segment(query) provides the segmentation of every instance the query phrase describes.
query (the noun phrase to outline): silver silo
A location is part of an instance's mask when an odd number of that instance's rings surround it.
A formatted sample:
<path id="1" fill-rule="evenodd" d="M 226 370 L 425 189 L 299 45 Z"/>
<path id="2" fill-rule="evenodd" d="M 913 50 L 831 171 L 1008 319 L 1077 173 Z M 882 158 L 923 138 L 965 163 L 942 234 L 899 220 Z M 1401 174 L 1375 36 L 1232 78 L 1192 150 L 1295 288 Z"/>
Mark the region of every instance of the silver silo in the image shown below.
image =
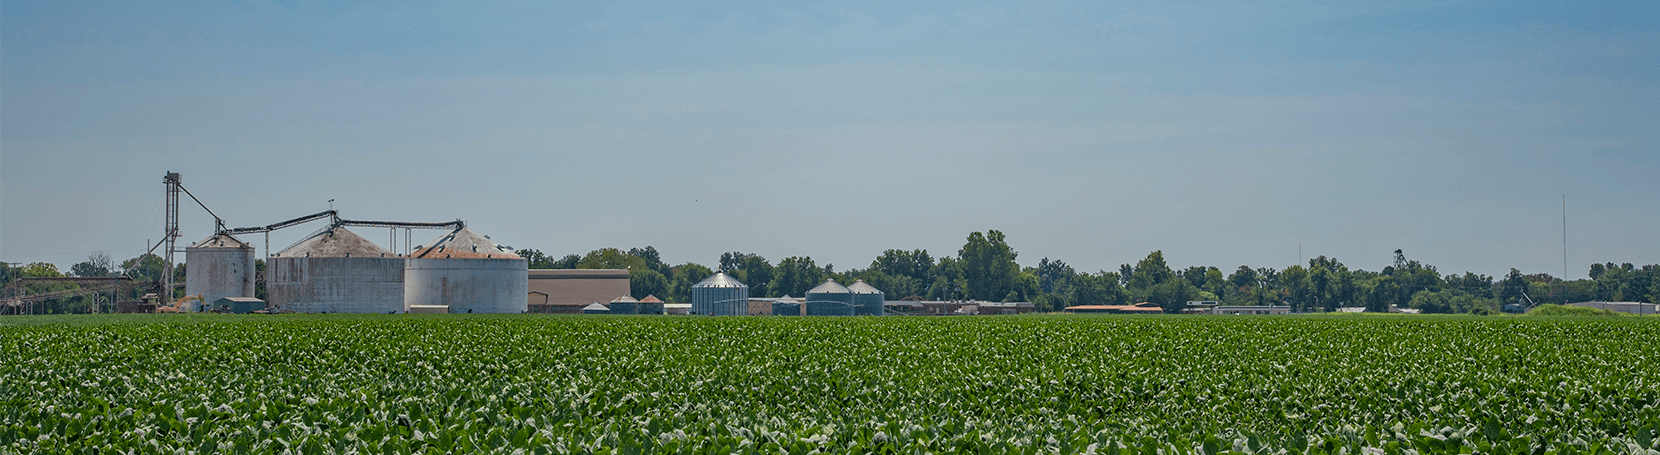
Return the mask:
<path id="1" fill-rule="evenodd" d="M 640 302 L 629 295 L 624 295 L 612 300 L 608 305 L 609 310 L 609 314 L 625 314 L 630 315 L 639 314 L 639 310 Z"/>
<path id="2" fill-rule="evenodd" d="M 221 233 L 209 237 L 186 248 L 186 293 L 200 295 L 203 302 L 214 302 L 227 297 L 242 297 L 251 298 L 255 296 L 255 248 L 229 235 Z"/>
<path id="3" fill-rule="evenodd" d="M 659 315 L 664 314 L 664 302 L 653 295 L 649 295 L 639 301 L 637 314 L 643 314 Z"/>
<path id="4" fill-rule="evenodd" d="M 855 315 L 865 315 L 880 316 L 884 315 L 885 294 L 880 290 L 860 279 L 847 287 L 853 295 L 853 299 Z"/>
<path id="5" fill-rule="evenodd" d="M 268 304 L 281 312 L 319 313 L 391 313 L 404 311 L 404 259 L 343 227 L 336 226 L 317 233 L 271 258 L 268 265 Z"/>
<path id="6" fill-rule="evenodd" d="M 692 307 L 691 314 L 696 315 L 746 315 L 748 307 L 749 287 L 743 283 L 721 271 L 717 272 L 693 286 L 691 290 Z"/>
<path id="7" fill-rule="evenodd" d="M 780 298 L 773 303 L 773 315 L 784 316 L 798 316 L 802 315 L 801 306 L 801 302 L 787 295 Z"/>
<path id="8" fill-rule="evenodd" d="M 850 316 L 854 314 L 854 305 L 853 294 L 848 288 L 836 283 L 832 278 L 824 283 L 810 290 L 806 294 L 805 304 L 808 316 Z"/>
<path id="9" fill-rule="evenodd" d="M 418 247 L 409 256 L 405 270 L 404 295 L 405 305 L 449 305 L 449 313 L 525 313 L 528 308 L 528 274 L 527 261 L 507 247 L 499 245 L 488 238 L 469 229 L 463 228 L 448 233 L 432 242 Z"/>

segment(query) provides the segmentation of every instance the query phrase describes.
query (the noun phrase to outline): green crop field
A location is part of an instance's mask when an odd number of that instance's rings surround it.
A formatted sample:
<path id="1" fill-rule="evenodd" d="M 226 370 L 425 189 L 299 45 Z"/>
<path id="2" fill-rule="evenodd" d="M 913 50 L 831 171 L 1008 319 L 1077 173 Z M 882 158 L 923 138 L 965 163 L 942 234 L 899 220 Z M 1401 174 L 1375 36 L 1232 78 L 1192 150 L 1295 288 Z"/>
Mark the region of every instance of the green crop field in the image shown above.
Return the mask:
<path id="1" fill-rule="evenodd" d="M 1030 317 L 874 318 L 487 316 L 280 316 L 156 315 L 114 317 L 0 317 L 0 453 L 448 453 L 806 453 L 813 452 L 964 453 L 1656 453 L 1660 441 L 1660 318 L 1400 317 Z"/>

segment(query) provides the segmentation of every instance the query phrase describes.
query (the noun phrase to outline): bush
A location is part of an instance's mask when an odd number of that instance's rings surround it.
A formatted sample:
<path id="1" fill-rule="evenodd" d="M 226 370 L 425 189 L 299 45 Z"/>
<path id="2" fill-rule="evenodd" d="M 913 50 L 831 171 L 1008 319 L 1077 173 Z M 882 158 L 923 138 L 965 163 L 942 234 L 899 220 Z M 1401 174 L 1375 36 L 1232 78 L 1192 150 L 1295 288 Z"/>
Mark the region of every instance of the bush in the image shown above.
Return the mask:
<path id="1" fill-rule="evenodd" d="M 1536 307 L 1525 314 L 1531 316 L 1618 316 L 1623 314 L 1612 310 L 1568 305 L 1548 304 L 1544 304 Z"/>
<path id="2" fill-rule="evenodd" d="M 1490 308 L 1484 307 L 1471 308 L 1468 314 L 1474 315 L 1487 316 L 1498 315 L 1503 314 L 1498 311 Z"/>

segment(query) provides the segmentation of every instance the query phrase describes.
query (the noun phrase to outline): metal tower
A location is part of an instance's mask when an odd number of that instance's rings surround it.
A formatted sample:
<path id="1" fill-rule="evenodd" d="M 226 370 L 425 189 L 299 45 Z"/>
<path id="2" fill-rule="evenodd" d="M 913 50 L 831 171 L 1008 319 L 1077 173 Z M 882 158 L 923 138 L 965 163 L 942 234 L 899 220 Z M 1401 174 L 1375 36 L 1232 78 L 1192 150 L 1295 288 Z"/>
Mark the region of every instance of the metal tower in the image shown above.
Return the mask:
<path id="1" fill-rule="evenodd" d="M 179 173 L 168 172 L 164 178 L 164 183 L 166 187 L 166 225 L 163 239 L 164 245 L 164 259 L 165 263 L 162 280 L 163 284 L 163 302 L 171 301 L 174 278 L 175 251 L 176 241 L 180 236 L 179 229 L 179 196 L 182 187 Z"/>

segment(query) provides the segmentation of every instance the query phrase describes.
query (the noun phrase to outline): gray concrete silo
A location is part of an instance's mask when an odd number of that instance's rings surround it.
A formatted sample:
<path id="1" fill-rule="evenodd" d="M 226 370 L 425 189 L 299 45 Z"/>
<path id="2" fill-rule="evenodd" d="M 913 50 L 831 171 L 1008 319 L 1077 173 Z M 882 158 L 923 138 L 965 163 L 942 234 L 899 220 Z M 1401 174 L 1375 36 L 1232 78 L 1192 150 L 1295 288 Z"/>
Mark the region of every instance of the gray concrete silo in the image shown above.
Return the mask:
<path id="1" fill-rule="evenodd" d="M 186 293 L 200 295 L 203 302 L 214 302 L 225 297 L 255 297 L 255 248 L 229 235 L 220 233 L 209 237 L 186 248 Z"/>
<path id="2" fill-rule="evenodd" d="M 608 305 L 609 310 L 609 314 L 625 314 L 630 315 L 639 314 L 639 301 L 628 295 L 624 295 L 612 300 Z"/>
<path id="3" fill-rule="evenodd" d="M 409 256 L 405 270 L 404 295 L 406 305 L 449 305 L 449 313 L 525 313 L 528 308 L 528 275 L 527 260 L 487 238 L 465 227 L 448 233 L 434 241 L 416 248 Z"/>
<path id="4" fill-rule="evenodd" d="M 802 315 L 801 306 L 801 302 L 787 295 L 773 302 L 773 315 L 784 316 L 798 316 Z"/>
<path id="5" fill-rule="evenodd" d="M 696 315 L 747 315 L 748 305 L 749 287 L 743 283 L 721 271 L 717 272 L 693 286 L 691 290 L 692 307 L 691 314 Z"/>
<path id="6" fill-rule="evenodd" d="M 810 290 L 806 294 L 805 304 L 808 316 L 850 316 L 854 314 L 854 305 L 853 294 L 848 288 L 836 283 L 832 278 L 824 283 Z"/>
<path id="7" fill-rule="evenodd" d="M 269 305 L 281 312 L 316 313 L 326 312 L 353 313 L 392 313 L 405 311 L 404 298 L 404 259 L 343 227 L 336 226 L 317 233 L 270 259 L 267 269 L 269 279 L 267 292 Z"/>
<path id="8" fill-rule="evenodd" d="M 856 315 L 865 315 L 880 316 L 884 315 L 885 294 L 880 290 L 862 280 L 857 280 L 847 287 L 853 295 L 854 311 Z"/>

